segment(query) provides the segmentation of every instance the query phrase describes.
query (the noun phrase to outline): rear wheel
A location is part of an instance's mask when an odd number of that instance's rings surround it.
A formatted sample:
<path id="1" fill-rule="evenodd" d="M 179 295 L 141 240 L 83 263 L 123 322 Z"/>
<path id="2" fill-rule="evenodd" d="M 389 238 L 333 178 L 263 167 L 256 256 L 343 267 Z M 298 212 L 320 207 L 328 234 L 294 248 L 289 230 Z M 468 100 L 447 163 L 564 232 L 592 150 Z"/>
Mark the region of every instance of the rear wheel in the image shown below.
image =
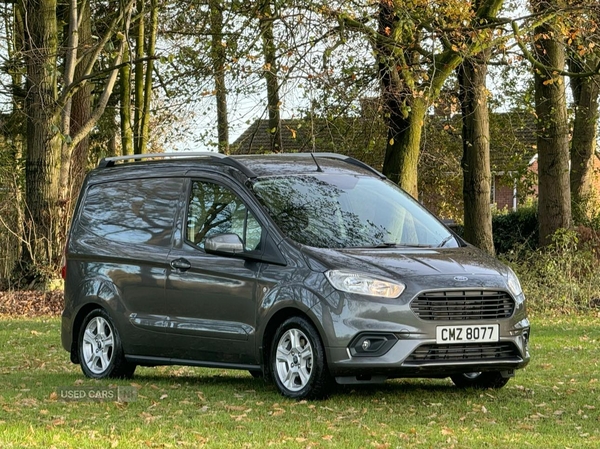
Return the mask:
<path id="1" fill-rule="evenodd" d="M 509 380 L 509 377 L 503 377 L 499 371 L 492 371 L 490 372 L 469 372 L 451 376 L 452 381 L 457 387 L 464 388 L 469 388 L 469 387 L 481 389 L 489 389 L 487 388 L 498 389 L 506 385 Z"/>
<path id="2" fill-rule="evenodd" d="M 78 341 L 80 365 L 84 374 L 92 378 L 130 378 L 133 374 L 137 365 L 129 363 L 125 360 L 119 335 L 109 315 L 102 309 L 95 309 L 86 316 L 81 327 Z"/>
<path id="3" fill-rule="evenodd" d="M 278 389 L 284 396 L 296 399 L 321 399 L 328 395 L 332 381 L 331 377 L 327 369 L 323 345 L 314 326 L 305 319 L 300 317 L 293 317 L 288 319 L 279 326 L 272 341 L 270 362 L 272 377 Z"/>

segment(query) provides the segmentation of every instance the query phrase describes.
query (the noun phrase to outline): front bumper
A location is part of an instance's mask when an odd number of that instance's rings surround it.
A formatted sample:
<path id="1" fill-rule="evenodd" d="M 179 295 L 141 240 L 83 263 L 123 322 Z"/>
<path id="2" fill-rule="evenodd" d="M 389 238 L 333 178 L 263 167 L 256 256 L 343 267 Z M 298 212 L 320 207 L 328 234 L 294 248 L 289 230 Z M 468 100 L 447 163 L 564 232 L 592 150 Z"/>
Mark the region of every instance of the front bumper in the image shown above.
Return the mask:
<path id="1" fill-rule="evenodd" d="M 467 372 L 499 371 L 506 373 L 525 367 L 530 361 L 529 347 L 530 323 L 526 316 L 524 304 L 521 297 L 515 303 L 514 313 L 505 318 L 488 320 L 474 319 L 455 321 L 421 319 L 410 307 L 410 303 L 400 304 L 389 301 L 363 301 L 344 298 L 334 310 L 330 308 L 328 318 L 334 338 L 327 339 L 330 344 L 326 348 L 330 373 L 337 378 L 348 377 L 366 381 L 403 377 L 443 377 Z M 443 325 L 466 325 L 476 325 L 498 324 L 499 329 L 499 341 L 482 343 L 464 343 L 436 344 L 436 327 Z M 361 335 L 377 336 L 382 334 L 387 346 L 372 357 L 354 346 L 361 341 Z M 394 340 L 391 345 L 388 340 Z"/>
<path id="2" fill-rule="evenodd" d="M 503 336 L 498 343 L 470 343 L 441 345 L 436 343 L 435 338 L 419 338 L 411 339 L 410 335 L 402 334 L 388 352 L 378 357 L 352 356 L 348 348 L 328 348 L 329 364 L 330 373 L 335 376 L 355 376 L 366 379 L 373 376 L 382 376 L 386 378 L 409 377 L 446 377 L 453 374 L 477 371 L 503 371 L 520 369 L 526 366 L 530 361 L 529 346 L 529 322 L 523 322 L 524 327 L 509 336 Z"/>

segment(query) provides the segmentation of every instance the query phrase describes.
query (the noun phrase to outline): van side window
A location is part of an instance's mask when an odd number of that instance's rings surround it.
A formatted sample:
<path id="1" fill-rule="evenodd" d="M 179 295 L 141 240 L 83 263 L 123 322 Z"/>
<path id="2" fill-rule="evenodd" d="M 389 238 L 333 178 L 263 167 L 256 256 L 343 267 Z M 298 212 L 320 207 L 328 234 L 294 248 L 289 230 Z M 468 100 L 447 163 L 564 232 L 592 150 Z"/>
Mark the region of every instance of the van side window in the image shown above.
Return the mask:
<path id="1" fill-rule="evenodd" d="M 88 189 L 80 220 L 79 225 L 98 238 L 95 242 L 100 245 L 103 239 L 113 242 L 128 244 L 148 244 L 159 246 L 169 247 L 176 215 L 176 204 L 182 188 L 183 178 L 154 178 L 146 179 L 120 180 L 94 185 Z"/>
<path id="2" fill-rule="evenodd" d="M 230 189 L 214 183 L 201 181 L 193 181 L 188 207 L 186 237 L 188 241 L 203 249 L 205 239 L 209 236 L 218 234 L 229 233 L 237 234 L 243 243 L 246 251 L 256 250 L 261 240 L 262 228 L 254 216 L 240 199 Z"/>

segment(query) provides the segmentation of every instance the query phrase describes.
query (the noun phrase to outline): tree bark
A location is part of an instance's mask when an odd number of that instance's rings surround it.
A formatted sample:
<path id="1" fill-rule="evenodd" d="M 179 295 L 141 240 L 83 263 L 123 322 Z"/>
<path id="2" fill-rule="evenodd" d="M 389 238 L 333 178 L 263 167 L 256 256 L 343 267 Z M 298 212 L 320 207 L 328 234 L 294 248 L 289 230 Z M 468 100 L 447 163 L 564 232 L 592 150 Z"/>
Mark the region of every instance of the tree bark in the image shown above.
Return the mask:
<path id="1" fill-rule="evenodd" d="M 428 105 L 424 98 L 414 98 L 410 104 L 410 112 L 407 116 L 403 111 L 405 104 L 393 93 L 388 93 L 384 96 L 389 116 L 388 123 L 388 136 L 384 160 L 383 172 L 392 182 L 396 183 L 413 197 L 418 199 L 418 165 L 421 136 Z"/>
<path id="2" fill-rule="evenodd" d="M 588 217 L 590 203 L 593 199 L 594 160 L 596 152 L 596 144 L 600 87 L 600 75 L 585 78 L 571 77 L 570 82 L 573 94 L 575 111 L 570 153 L 571 161 L 570 184 L 573 219 L 577 222 L 585 221 Z M 591 54 L 583 67 L 575 61 L 570 59 L 570 72 L 576 72 L 589 71 L 597 66 L 598 58 Z"/>
<path id="3" fill-rule="evenodd" d="M 137 16 L 136 39 L 135 51 L 134 72 L 134 120 L 133 124 L 134 154 L 141 154 L 144 152 L 141 146 L 141 140 L 142 136 L 141 131 L 142 118 L 144 102 L 144 64 L 143 60 L 145 47 L 145 2 L 141 0 L 137 2 Z"/>
<path id="4" fill-rule="evenodd" d="M 146 63 L 144 82 L 144 89 L 143 108 L 141 112 L 140 126 L 139 133 L 139 153 L 147 153 L 149 138 L 151 104 L 153 89 L 153 75 L 155 51 L 158 27 L 158 4 L 157 0 L 150 0 L 150 6 L 151 10 L 150 15 L 150 32 L 147 43 L 147 55 L 148 59 Z"/>
<path id="5" fill-rule="evenodd" d="M 57 266 L 61 255 L 59 192 L 58 188 L 60 168 L 61 140 L 59 134 L 60 124 L 60 115 L 56 108 L 57 94 L 57 73 L 56 58 L 58 45 L 57 34 L 56 0 L 30 0 L 25 3 L 27 21 L 25 45 L 25 58 L 27 70 L 25 109 L 27 116 L 27 142 L 26 183 L 25 195 L 27 207 L 25 228 L 29 242 L 24 247 L 22 262 L 26 265 L 23 269 L 32 277 L 50 277 L 53 273 L 39 273 L 34 270 L 43 266 L 51 268 Z"/>
<path id="6" fill-rule="evenodd" d="M 72 208 L 82 184 L 87 168 L 89 149 L 89 135 L 86 135 L 73 149 L 70 167 L 70 190 L 68 215 L 70 218 Z M 90 63 L 92 58 L 91 49 L 94 43 L 92 35 L 91 16 L 91 11 L 88 2 L 82 2 L 80 7 L 79 46 L 78 56 L 82 61 L 76 66 L 74 79 L 77 80 L 84 76 L 86 68 Z M 76 134 L 81 128 L 91 118 L 92 104 L 92 93 L 94 87 L 92 83 L 86 83 L 73 95 L 72 102 L 72 110 L 70 119 L 71 123 L 71 133 Z"/>
<path id="7" fill-rule="evenodd" d="M 490 201 L 491 191 L 490 149 L 489 114 L 487 100 L 486 78 L 487 74 L 487 63 L 490 52 L 486 51 L 476 57 L 466 59 L 458 69 L 459 93 L 462 112 L 462 131 L 463 153 L 461 164 L 463 171 L 464 227 L 464 239 L 490 254 L 494 254 Z"/>
<path id="8" fill-rule="evenodd" d="M 412 58 L 411 54 L 401 49 L 391 49 L 384 45 L 380 45 L 378 49 L 379 56 L 379 75 L 383 100 L 386 109 L 388 130 L 386 148 L 382 172 L 393 182 L 397 184 L 415 198 L 418 198 L 418 162 L 422 129 L 429 101 L 423 96 L 414 96 L 410 81 L 402 77 L 398 67 L 400 61 L 405 62 Z M 399 23 L 394 6 L 392 2 L 381 1 L 379 5 L 378 30 L 381 35 L 386 37 L 393 35 Z"/>
<path id="9" fill-rule="evenodd" d="M 22 241 L 25 235 L 24 228 L 25 220 L 23 204 L 23 185 L 17 180 L 22 179 L 23 172 L 22 165 L 24 150 L 26 116 L 24 112 L 24 102 L 21 93 L 24 88 L 24 71 L 20 68 L 10 72 L 12 87 L 12 109 L 8 123 L 8 131 L 14 142 L 9 148 L 9 152 L 12 162 L 14 197 L 13 212 L 7 219 L 7 225 L 11 228 L 8 233 L 6 242 L 7 254 L 5 268 L 5 279 L 10 279 L 13 275 L 22 253 Z M 24 7 L 23 3 L 16 3 L 13 8 L 13 22 L 12 39 L 7 39 L 7 49 L 9 64 L 18 64 L 22 59 L 25 49 L 25 42 Z"/>
<path id="10" fill-rule="evenodd" d="M 71 185 L 71 167 L 73 147 L 71 140 L 71 121 L 73 101 L 73 95 L 68 95 L 63 103 L 59 105 L 57 100 L 56 107 L 60 109 L 61 117 L 61 121 L 60 130 L 63 141 L 61 146 L 59 188 L 59 193 L 60 203 L 63 208 L 62 215 L 65 217 L 69 216 L 68 205 L 70 201 Z M 66 39 L 67 43 L 65 51 L 65 58 L 64 68 L 62 76 L 63 80 L 63 85 L 67 88 L 73 85 L 78 58 L 79 42 L 79 5 L 77 0 L 69 0 L 65 16 L 61 21 L 64 20 L 65 26 L 61 33 L 66 33 Z"/>
<path id="11" fill-rule="evenodd" d="M 69 219 L 67 206 L 70 169 L 73 149 L 88 135 L 103 114 L 118 74 L 116 68 L 108 73 L 102 93 L 98 98 L 96 108 L 89 114 L 89 119 L 78 123 L 79 130 L 71 127 L 73 96 L 89 82 L 95 63 L 108 42 L 122 25 L 125 32 L 118 35 L 126 36 L 131 20 L 132 0 L 115 14 L 104 35 L 99 38 L 82 73 L 82 79 L 75 80 L 76 66 L 82 63 L 77 54 L 79 34 L 78 25 L 80 20 L 76 1 L 69 2 L 69 29 L 65 51 L 65 62 L 61 82 L 62 89 L 59 96 L 57 57 L 59 53 L 58 39 L 57 0 L 26 0 L 25 5 L 25 46 L 24 59 L 27 70 L 25 110 L 27 117 L 27 136 L 26 187 L 25 191 L 26 207 L 24 246 L 21 264 L 27 278 L 44 280 L 57 275 L 56 269 L 62 256 L 66 225 Z M 123 39 L 119 43 L 117 56 L 112 62 L 117 66 L 121 63 Z"/>
<path id="12" fill-rule="evenodd" d="M 260 13 L 260 27 L 263 46 L 263 51 L 265 64 L 263 70 L 267 86 L 268 122 L 271 147 L 271 151 L 277 153 L 282 151 L 280 111 L 280 103 L 278 77 L 278 69 L 276 51 L 276 47 L 274 37 L 274 18 L 271 6 L 270 0 L 263 0 L 263 4 Z"/>
<path id="13" fill-rule="evenodd" d="M 540 245 L 544 246 L 552 242 L 552 238 L 557 229 L 571 227 L 571 209 L 569 171 L 569 131 L 567 114 L 564 77 L 551 70 L 536 67 L 534 72 L 535 88 L 535 105 L 537 117 L 538 182 L 539 189 L 538 208 L 540 237 Z M 545 23 L 535 29 L 534 49 L 537 60 L 546 66 L 560 70 L 565 68 L 565 57 L 564 44 L 561 33 L 555 21 Z M 532 0 L 533 12 L 541 12 L 548 7 L 547 2 Z"/>
<path id="14" fill-rule="evenodd" d="M 129 63 L 130 59 L 130 49 L 127 43 L 125 43 L 124 54 L 124 60 L 125 64 L 120 70 L 119 82 L 120 88 L 119 94 L 120 98 L 120 110 L 121 137 L 122 155 L 134 155 L 134 147 L 131 111 L 132 110 L 131 97 L 131 68 Z"/>
<path id="15" fill-rule="evenodd" d="M 418 50 L 420 39 L 420 32 L 416 29 L 404 42 L 401 37 L 397 42 L 395 37 L 403 35 L 403 23 L 397 12 L 398 4 L 382 0 L 379 2 L 378 25 L 378 33 L 380 37 L 376 49 L 379 62 L 379 75 L 383 99 L 386 106 L 388 133 L 383 169 L 385 175 L 414 197 L 418 197 L 417 183 L 418 179 L 417 169 L 420 152 L 421 133 L 428 108 L 439 95 L 444 83 L 462 61 L 462 54 L 450 47 L 438 54 L 432 56 L 434 60 L 426 76 L 412 68 L 420 65 L 422 56 Z M 490 0 L 491 4 L 500 0 Z"/>
<path id="16" fill-rule="evenodd" d="M 218 140 L 218 148 L 219 152 L 229 154 L 228 110 L 227 103 L 227 94 L 225 78 L 226 49 L 223 37 L 223 3 L 219 0 L 209 0 L 211 16 L 211 33 L 212 37 L 211 50 L 212 61 L 213 59 L 216 97 L 217 126 Z"/>

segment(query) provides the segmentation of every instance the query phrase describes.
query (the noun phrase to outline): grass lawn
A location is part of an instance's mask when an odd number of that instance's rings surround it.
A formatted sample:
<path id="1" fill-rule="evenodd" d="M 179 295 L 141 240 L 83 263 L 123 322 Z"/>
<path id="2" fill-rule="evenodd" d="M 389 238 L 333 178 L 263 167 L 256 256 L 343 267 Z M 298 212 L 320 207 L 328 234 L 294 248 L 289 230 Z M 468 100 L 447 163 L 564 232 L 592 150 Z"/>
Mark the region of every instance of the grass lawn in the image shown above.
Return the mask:
<path id="1" fill-rule="evenodd" d="M 59 318 L 35 319 L 0 317 L 0 448 L 40 447 L 47 448 L 175 447 L 274 448 L 365 448 L 430 447 L 434 448 L 525 447 L 563 448 L 600 447 L 600 318 L 582 317 L 555 318 L 537 317 L 532 320 L 532 363 L 499 391 L 458 390 L 447 380 L 410 379 L 389 381 L 383 385 L 337 390 L 330 399 L 319 402 L 299 402 L 283 399 L 273 386 L 254 379 L 247 372 L 180 367 L 138 368 L 134 380 L 113 382 L 86 380 L 78 366 L 72 365 L 60 344 Z M 56 394 L 61 387 L 107 387 L 111 385 L 134 386 L 138 389 L 137 402 L 66 402 Z"/>

